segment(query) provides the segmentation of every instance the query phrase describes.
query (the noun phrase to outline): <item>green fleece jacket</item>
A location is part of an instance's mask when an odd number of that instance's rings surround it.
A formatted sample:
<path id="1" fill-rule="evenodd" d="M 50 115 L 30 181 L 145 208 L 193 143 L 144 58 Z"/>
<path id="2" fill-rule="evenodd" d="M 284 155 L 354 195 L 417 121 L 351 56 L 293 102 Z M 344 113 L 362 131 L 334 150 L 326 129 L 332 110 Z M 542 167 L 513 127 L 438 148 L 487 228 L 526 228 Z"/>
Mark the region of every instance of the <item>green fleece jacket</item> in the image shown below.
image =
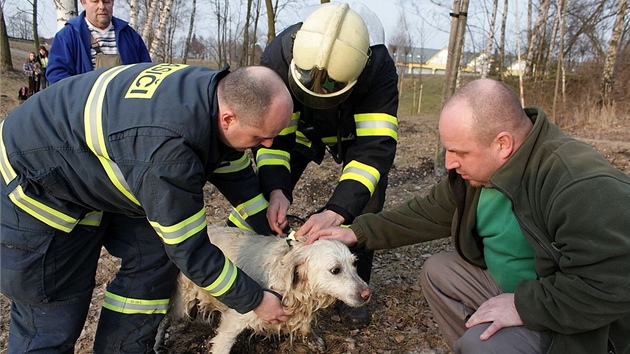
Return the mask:
<path id="1" fill-rule="evenodd" d="M 550 344 L 548 353 L 630 353 L 630 177 L 612 166 L 597 152 L 584 143 L 569 137 L 548 121 L 543 111 L 535 107 L 527 107 L 526 112 L 535 125 L 522 146 L 491 178 L 491 184 L 510 199 L 523 234 L 534 249 L 537 279 L 521 281 L 515 291 L 516 307 L 526 327 L 543 333 L 544 344 Z M 481 188 L 472 187 L 454 171 L 449 171 L 449 177 L 435 185 L 427 196 L 414 198 L 392 209 L 358 217 L 351 227 L 357 236 L 360 246 L 372 249 L 388 249 L 450 236 L 459 255 L 472 264 L 485 268 L 483 244 L 476 230 L 476 211 Z"/>

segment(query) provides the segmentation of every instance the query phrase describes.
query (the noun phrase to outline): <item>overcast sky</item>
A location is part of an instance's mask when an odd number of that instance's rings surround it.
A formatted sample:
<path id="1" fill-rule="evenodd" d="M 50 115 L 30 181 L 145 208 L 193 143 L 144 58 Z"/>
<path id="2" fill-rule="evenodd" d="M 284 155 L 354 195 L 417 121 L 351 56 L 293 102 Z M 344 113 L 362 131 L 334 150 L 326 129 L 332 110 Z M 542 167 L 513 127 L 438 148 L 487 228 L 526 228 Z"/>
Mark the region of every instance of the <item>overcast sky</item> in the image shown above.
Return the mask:
<path id="1" fill-rule="evenodd" d="M 400 12 L 404 13 L 408 24 L 412 29 L 412 35 L 415 41 L 414 46 L 439 49 L 448 45 L 448 31 L 450 27 L 450 19 L 449 15 L 452 0 L 348 0 L 352 7 L 354 3 L 362 3 L 375 13 L 384 27 L 387 44 L 399 31 L 401 21 Z M 56 31 L 54 0 L 38 0 L 39 11 L 39 30 L 41 37 L 52 37 Z M 488 9 L 479 7 L 486 1 L 471 1 L 469 12 L 468 27 L 474 29 L 489 28 L 487 16 Z M 203 31 L 203 24 L 208 23 L 213 23 L 209 6 L 200 6 L 208 1 L 197 0 L 198 6 L 195 27 L 195 34 L 206 37 L 212 35 L 211 30 Z M 299 20 L 299 9 L 304 6 L 286 7 L 279 15 L 276 27 L 277 31 Z M 30 4 L 23 0 L 5 0 L 4 13 L 6 18 L 13 15 L 20 10 L 30 10 Z M 125 0 L 117 0 L 115 4 L 114 15 L 123 19 L 128 20 Z M 298 4 L 319 4 L 316 0 L 292 1 Z M 246 0 L 231 0 L 233 9 L 239 6 Z M 508 26 L 509 35 L 516 36 L 514 26 Z M 511 7 L 508 21 L 514 21 L 514 9 Z M 467 46 L 471 43 L 470 38 L 466 38 Z M 447 5 L 443 6 L 434 5 L 440 2 Z M 525 9 L 524 5 L 519 11 L 523 12 Z M 416 14 L 418 7 L 421 13 Z M 182 37 L 184 30 L 185 24 L 182 28 Z M 409 5 L 413 1 L 414 5 Z"/>

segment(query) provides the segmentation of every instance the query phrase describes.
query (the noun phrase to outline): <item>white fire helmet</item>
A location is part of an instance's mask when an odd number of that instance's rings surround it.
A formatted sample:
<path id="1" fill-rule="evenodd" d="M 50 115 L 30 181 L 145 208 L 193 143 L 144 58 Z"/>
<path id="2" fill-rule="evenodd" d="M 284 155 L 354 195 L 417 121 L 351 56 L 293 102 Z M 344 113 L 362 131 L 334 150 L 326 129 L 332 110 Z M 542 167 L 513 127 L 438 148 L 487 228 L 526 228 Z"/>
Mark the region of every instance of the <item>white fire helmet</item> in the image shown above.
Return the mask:
<path id="1" fill-rule="evenodd" d="M 290 87 L 294 95 L 306 106 L 318 109 L 327 109 L 338 105 L 349 96 L 368 60 L 370 41 L 367 27 L 361 16 L 349 8 L 348 4 L 329 3 L 319 7 L 305 19 L 300 30 L 296 33 L 293 48 L 293 57 L 289 69 L 289 79 Z"/>

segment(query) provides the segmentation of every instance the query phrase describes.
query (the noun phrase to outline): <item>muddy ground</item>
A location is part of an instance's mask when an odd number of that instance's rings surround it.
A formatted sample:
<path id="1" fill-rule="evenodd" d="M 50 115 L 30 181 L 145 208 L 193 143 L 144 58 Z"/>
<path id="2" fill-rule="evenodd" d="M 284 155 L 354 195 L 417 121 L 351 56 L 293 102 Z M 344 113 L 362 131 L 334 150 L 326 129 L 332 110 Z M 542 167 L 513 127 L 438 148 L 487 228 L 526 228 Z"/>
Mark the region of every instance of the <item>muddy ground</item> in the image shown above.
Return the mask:
<path id="1" fill-rule="evenodd" d="M 371 286 L 374 292 L 369 308 L 372 314 L 371 324 L 365 329 L 351 330 L 342 325 L 334 310 L 326 309 L 319 312 L 315 329 L 326 341 L 328 348 L 327 353 L 438 354 L 450 352 L 442 338 L 423 297 L 422 290 L 417 281 L 419 271 L 425 259 L 435 253 L 451 249 L 448 239 L 385 251 L 376 251 Z M 394 165 L 389 175 L 386 208 L 404 201 L 415 195 L 426 193 L 429 187 L 438 180 L 433 174 L 433 164 L 436 145 L 436 118 L 421 116 L 401 116 L 399 149 Z M 598 124 L 567 127 L 570 134 L 587 141 L 618 168 L 630 174 L 630 117 L 623 115 L 614 118 L 612 122 L 603 127 Z M 310 166 L 296 189 L 296 200 L 289 213 L 297 216 L 305 217 L 324 205 L 340 172 L 340 168 L 328 157 L 321 166 Z M 118 261 L 103 251 L 97 275 L 97 285 L 85 327 L 76 347 L 76 353 L 89 353 L 106 285 L 112 278 L 118 266 Z M 212 326 L 194 322 L 186 327 L 182 323 L 173 325 L 167 334 L 166 347 L 168 352 L 180 354 L 204 353 L 208 351 L 207 338 L 213 334 Z M 298 341 L 290 345 L 285 338 L 264 338 L 243 333 L 231 353 L 309 353 Z M 212 223 L 223 223 L 229 213 L 229 207 L 225 199 L 209 185 L 206 191 L 208 220 Z M 0 353 L 5 352 L 9 320 L 9 303 L 5 297 L 0 296 Z M 1 119 L 17 104 L 13 98 L 3 93 Z M 2 85 L 17 85 L 22 79 L 18 74 L 3 74 Z"/>

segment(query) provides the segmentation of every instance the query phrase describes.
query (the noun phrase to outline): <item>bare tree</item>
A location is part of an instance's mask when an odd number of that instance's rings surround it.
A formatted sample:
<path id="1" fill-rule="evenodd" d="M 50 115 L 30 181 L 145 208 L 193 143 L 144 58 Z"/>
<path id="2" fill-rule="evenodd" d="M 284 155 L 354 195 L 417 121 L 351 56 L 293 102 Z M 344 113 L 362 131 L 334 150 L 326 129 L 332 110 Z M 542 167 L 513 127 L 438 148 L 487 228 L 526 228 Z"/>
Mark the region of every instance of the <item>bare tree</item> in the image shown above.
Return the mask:
<path id="1" fill-rule="evenodd" d="M 150 44 L 150 39 L 152 26 L 153 20 L 154 22 L 154 17 L 160 5 L 163 0 L 152 0 L 149 6 L 149 10 L 144 23 L 142 34 L 142 38 L 145 43 Z"/>
<path id="2" fill-rule="evenodd" d="M 164 54 L 164 43 L 166 23 L 170 18 L 170 13 L 173 0 L 165 0 L 162 9 L 160 13 L 160 19 L 157 31 L 151 45 L 150 54 L 154 61 L 158 58 L 164 60 L 163 56 Z"/>
<path id="3" fill-rule="evenodd" d="M 187 61 L 190 45 L 191 40 L 194 26 L 194 20 L 196 12 L 196 0 L 192 0 L 192 11 L 190 19 L 188 32 L 185 41 L 182 62 L 186 65 Z"/>
<path id="4" fill-rule="evenodd" d="M 613 98 L 611 94 L 613 89 L 615 79 L 614 70 L 621 37 L 624 25 L 624 20 L 627 7 L 627 0 L 619 0 L 617 13 L 611 36 L 609 43 L 604 65 L 602 77 L 600 85 L 600 92 L 602 97 L 602 101 L 605 105 L 609 105 L 613 103 Z"/>
<path id="5" fill-rule="evenodd" d="M 548 12 L 550 3 L 550 0 L 541 0 L 541 5 L 538 11 L 536 21 L 531 33 L 531 39 L 528 44 L 528 47 L 526 61 L 526 67 L 525 71 L 527 75 L 533 75 L 534 71 L 538 65 L 534 62 L 534 58 L 536 51 L 536 46 L 540 44 L 543 40 L 545 32 L 544 28 L 546 28 L 546 20 L 548 16 Z"/>
<path id="6" fill-rule="evenodd" d="M 445 83 L 442 92 L 442 105 L 449 99 L 456 89 L 456 84 L 458 76 L 458 70 L 463 51 L 465 30 L 469 4 L 469 0 L 454 0 L 453 6 L 451 31 L 449 39 L 448 55 L 447 60 L 445 78 Z M 438 146 L 436 150 L 436 156 L 434 164 L 434 174 L 439 177 L 444 175 L 446 171 L 445 166 L 445 149 L 438 140 Z"/>
<path id="7" fill-rule="evenodd" d="M 249 58 L 249 54 L 250 28 L 251 17 L 253 2 L 253 0 L 247 0 L 247 3 L 245 23 L 243 31 L 243 43 L 242 50 L 241 65 L 247 65 Z"/>
<path id="8" fill-rule="evenodd" d="M 65 24 L 68 20 L 72 18 L 77 16 L 78 12 L 78 7 L 77 0 L 54 0 L 56 9 L 57 23 L 57 30 L 60 30 Z"/>
<path id="9" fill-rule="evenodd" d="M 560 3 L 558 7 L 559 17 L 559 26 L 560 34 L 559 39 L 558 62 L 557 66 L 555 88 L 554 93 L 554 97 L 552 109 L 552 114 L 550 120 L 553 123 L 555 123 L 557 115 L 556 114 L 556 106 L 561 74 L 564 78 L 565 69 L 564 64 L 564 42 L 565 30 L 566 14 L 567 12 L 566 8 L 567 0 L 560 0 Z M 565 98 L 564 91 L 564 85 L 562 85 L 562 93 L 563 103 Z"/>
<path id="10" fill-rule="evenodd" d="M 485 51 L 485 56 L 482 68 L 482 77 L 486 78 L 490 69 L 495 32 L 495 27 L 498 4 L 498 0 L 493 0 L 493 9 L 491 15 L 490 24 L 490 28 L 488 34 L 487 45 Z"/>
<path id="11" fill-rule="evenodd" d="M 267 36 L 267 44 L 271 43 L 271 42 L 275 37 L 275 22 L 276 16 L 277 0 L 276 0 L 276 4 L 275 8 L 272 4 L 272 0 L 265 0 L 265 1 L 267 12 L 268 31 Z"/>
<path id="12" fill-rule="evenodd" d="M 499 49 L 499 78 L 502 82 L 504 80 L 505 66 L 505 49 L 506 29 L 508 10 L 508 0 L 504 0 L 501 26 L 501 31 Z"/>
<path id="13" fill-rule="evenodd" d="M 139 11 L 138 2 L 138 0 L 129 0 L 129 24 L 132 28 L 137 29 Z"/>
<path id="14" fill-rule="evenodd" d="M 5 6 L 0 6 L 0 17 L 1 21 L 0 26 L 0 69 L 2 73 L 13 70 L 13 67 L 11 55 L 11 51 L 8 36 L 7 29 L 5 21 L 3 7 Z"/>

